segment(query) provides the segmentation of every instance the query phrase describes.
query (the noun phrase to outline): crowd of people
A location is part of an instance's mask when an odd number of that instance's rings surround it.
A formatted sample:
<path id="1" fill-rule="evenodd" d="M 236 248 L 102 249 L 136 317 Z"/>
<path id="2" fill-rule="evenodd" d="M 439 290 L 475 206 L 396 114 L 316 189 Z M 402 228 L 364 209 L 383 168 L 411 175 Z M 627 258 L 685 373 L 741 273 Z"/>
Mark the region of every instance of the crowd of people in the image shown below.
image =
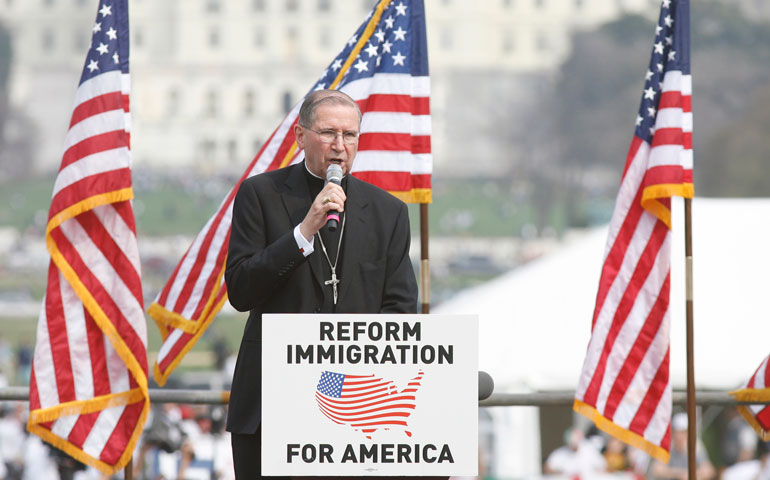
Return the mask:
<path id="1" fill-rule="evenodd" d="M 134 452 L 134 480 L 229 480 L 234 479 L 229 433 L 224 430 L 226 412 L 224 406 L 180 405 L 167 403 L 153 406 L 142 436 Z M 123 471 L 111 476 L 102 473 L 75 460 L 68 455 L 52 447 L 26 431 L 28 408 L 27 402 L 2 402 L 0 406 L 0 480 L 118 480 L 123 478 Z"/>
<path id="2" fill-rule="evenodd" d="M 224 406 L 165 404 L 154 404 L 141 439 L 134 452 L 134 478 L 149 480 L 234 480 L 230 434 L 224 430 L 226 411 Z M 587 431 L 574 427 L 565 432 L 564 445 L 547 455 L 543 468 L 544 475 L 589 479 L 611 474 L 638 479 L 687 479 L 687 416 L 678 412 L 672 419 L 670 463 L 664 464 L 608 435 L 598 432 L 594 427 Z M 123 471 L 110 477 L 82 464 L 26 432 L 27 402 L 1 402 L 0 407 L 0 480 L 121 480 Z M 720 478 L 724 480 L 770 480 L 770 442 L 762 442 L 753 430 L 731 409 L 719 450 L 722 466 L 716 469 L 700 439 L 696 448 L 697 478 L 701 480 Z"/>
<path id="3" fill-rule="evenodd" d="M 234 478 L 229 433 L 225 431 L 226 406 L 167 404 L 153 405 L 143 433 L 134 452 L 134 478 L 149 480 L 229 480 Z M 75 460 L 70 456 L 44 442 L 37 436 L 27 433 L 28 403 L 18 401 L 0 402 L 0 480 L 115 480 L 124 478 L 122 471 L 112 476 L 104 474 Z M 26 341 L 13 345 L 0 337 L 0 387 L 29 385 L 32 358 L 32 344 Z M 218 368 L 222 370 L 227 351 L 215 348 Z"/>
<path id="4" fill-rule="evenodd" d="M 157 479 L 220 480 L 234 479 L 230 434 L 225 429 L 226 410 L 222 406 L 210 407 L 201 405 L 191 406 L 166 403 L 154 406 L 139 447 L 135 455 L 135 469 L 137 478 Z"/>
<path id="5" fill-rule="evenodd" d="M 670 458 L 668 463 L 661 462 L 613 437 L 600 432 L 593 427 L 586 431 L 576 427 L 569 428 L 564 434 L 564 445 L 548 454 L 543 467 L 544 474 L 549 475 L 588 479 L 608 474 L 623 474 L 629 478 L 660 480 L 686 480 L 688 476 L 688 419 L 686 413 L 677 413 L 672 417 Z M 762 442 L 754 431 L 733 409 L 728 409 L 729 420 L 718 452 L 724 465 L 716 470 L 700 438 L 696 445 L 696 476 L 698 480 L 709 480 L 719 478 L 723 480 L 770 480 L 770 442 Z"/>

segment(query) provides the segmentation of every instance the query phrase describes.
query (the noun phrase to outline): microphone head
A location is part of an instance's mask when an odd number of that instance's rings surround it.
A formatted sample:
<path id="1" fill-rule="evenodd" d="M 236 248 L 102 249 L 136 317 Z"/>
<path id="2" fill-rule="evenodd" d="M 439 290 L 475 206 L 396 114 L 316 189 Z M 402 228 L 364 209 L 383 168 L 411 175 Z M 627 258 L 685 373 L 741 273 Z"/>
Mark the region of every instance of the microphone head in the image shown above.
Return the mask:
<path id="1" fill-rule="evenodd" d="M 343 173 L 342 167 L 340 165 L 333 163 L 327 168 L 326 175 L 326 181 L 339 185 L 341 184 Z"/>
<path id="2" fill-rule="evenodd" d="M 494 382 L 492 378 L 488 373 L 483 371 L 479 371 L 478 374 L 478 399 L 483 400 L 491 396 L 494 390 Z"/>

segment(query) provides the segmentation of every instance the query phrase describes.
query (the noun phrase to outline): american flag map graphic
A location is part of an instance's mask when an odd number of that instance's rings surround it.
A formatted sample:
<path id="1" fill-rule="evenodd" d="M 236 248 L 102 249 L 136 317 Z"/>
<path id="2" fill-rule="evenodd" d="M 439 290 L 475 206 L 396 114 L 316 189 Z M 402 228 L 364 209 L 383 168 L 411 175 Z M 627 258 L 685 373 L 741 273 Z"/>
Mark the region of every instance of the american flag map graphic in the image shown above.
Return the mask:
<path id="1" fill-rule="evenodd" d="M 431 177 L 432 171 L 430 93 L 424 7 L 422 0 L 380 0 L 309 90 L 338 89 L 350 95 L 358 104 L 363 114 L 358 152 L 351 174 L 378 186 L 407 202 L 426 203 L 431 202 Z M 192 243 L 148 311 L 158 327 L 164 340 L 153 371 L 156 381 L 162 386 L 184 356 L 196 343 L 226 301 L 227 295 L 223 277 L 231 224 L 233 199 L 241 182 L 248 177 L 300 162 L 304 159 L 304 152 L 298 149 L 293 132 L 301 105 L 299 101 L 280 123 Z"/>
<path id="2" fill-rule="evenodd" d="M 393 381 L 378 378 L 373 375 L 361 376 L 324 371 L 318 383 L 315 395 L 320 412 L 333 422 L 349 426 L 362 432 L 369 440 L 377 429 L 389 429 L 393 427 L 403 428 L 408 437 L 412 435 L 408 428 L 407 420 L 416 408 L 416 395 L 420 387 L 424 372 L 420 371 L 417 375 L 409 381 L 406 387 L 399 391 Z"/>
<path id="3" fill-rule="evenodd" d="M 142 430 L 149 408 L 146 322 L 144 318 L 139 256 L 133 210 L 130 201 L 133 197 L 129 143 L 129 34 L 127 0 L 101 0 L 91 33 L 92 40 L 75 98 L 70 126 L 65 138 L 61 165 L 55 181 L 46 232 L 46 244 L 51 257 L 46 294 L 39 317 L 30 384 L 28 430 L 82 462 L 111 474 L 123 468 L 129 461 Z"/>
<path id="4" fill-rule="evenodd" d="M 690 54 L 689 0 L 662 0 L 660 13 L 633 136 L 610 225 L 592 325 L 591 338 L 576 392 L 574 409 L 593 421 L 601 429 L 665 462 L 669 459 L 672 402 L 669 372 L 669 310 L 671 243 L 671 196 L 693 197 L 693 171 Z"/>

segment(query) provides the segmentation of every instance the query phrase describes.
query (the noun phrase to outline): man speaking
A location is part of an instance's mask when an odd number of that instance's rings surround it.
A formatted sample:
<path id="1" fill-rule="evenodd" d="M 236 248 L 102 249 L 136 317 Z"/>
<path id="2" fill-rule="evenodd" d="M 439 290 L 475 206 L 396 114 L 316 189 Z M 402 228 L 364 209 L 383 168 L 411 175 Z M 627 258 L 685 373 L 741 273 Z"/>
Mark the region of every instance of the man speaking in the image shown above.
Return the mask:
<path id="1" fill-rule="evenodd" d="M 417 286 L 409 256 L 410 234 L 407 205 L 385 191 L 349 175 L 357 151 L 362 114 L 354 100 L 340 91 L 320 90 L 308 95 L 303 102 L 294 131 L 299 149 L 305 149 L 305 162 L 251 177 L 241 184 L 233 205 L 232 227 L 225 276 L 230 303 L 239 311 L 250 311 L 241 344 L 232 384 L 227 427 L 231 433 L 236 479 L 261 478 L 261 318 L 264 313 L 417 313 Z M 327 226 L 328 218 L 337 223 L 335 229 Z"/>

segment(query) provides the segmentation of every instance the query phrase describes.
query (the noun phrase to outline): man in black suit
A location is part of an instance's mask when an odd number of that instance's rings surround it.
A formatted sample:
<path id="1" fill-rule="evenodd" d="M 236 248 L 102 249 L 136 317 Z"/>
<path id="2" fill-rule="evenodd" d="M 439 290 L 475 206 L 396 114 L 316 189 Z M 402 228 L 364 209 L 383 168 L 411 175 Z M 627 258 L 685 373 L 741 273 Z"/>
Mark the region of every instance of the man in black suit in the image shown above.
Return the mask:
<path id="1" fill-rule="evenodd" d="M 294 131 L 299 149 L 305 149 L 305 162 L 252 177 L 242 183 L 234 202 L 232 226 L 225 276 L 230 302 L 238 311 L 251 311 L 243 335 L 233 380 L 227 426 L 231 433 L 236 477 L 242 479 L 260 478 L 261 368 L 261 318 L 264 313 L 417 313 L 417 286 L 409 256 L 410 234 L 407 205 L 385 191 L 349 175 L 357 150 L 362 114 L 354 100 L 340 91 L 321 90 L 310 93 L 303 103 Z M 341 185 L 323 182 L 330 164 L 340 164 L 344 175 Z M 340 212 L 339 226 L 334 234 L 325 227 L 327 214 L 332 211 Z"/>

